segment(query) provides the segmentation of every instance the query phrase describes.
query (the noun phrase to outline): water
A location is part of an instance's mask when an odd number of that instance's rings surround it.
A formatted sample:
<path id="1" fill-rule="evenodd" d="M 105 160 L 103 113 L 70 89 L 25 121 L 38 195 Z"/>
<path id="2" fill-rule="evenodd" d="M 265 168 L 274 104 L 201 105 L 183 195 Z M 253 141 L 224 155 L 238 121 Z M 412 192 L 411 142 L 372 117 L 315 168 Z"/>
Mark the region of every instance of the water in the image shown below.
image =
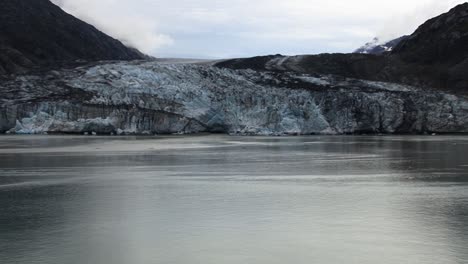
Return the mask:
<path id="1" fill-rule="evenodd" d="M 133 138 L 129 137 L 11 136 L 0 137 L 0 263 L 95 264 L 201 263 L 205 264 L 274 263 L 354 263 L 358 264 L 393 263 L 468 264 L 468 137 L 457 136 L 435 137 L 403 136 L 379 137 L 294 137 L 286 138 L 211 136 Z"/>

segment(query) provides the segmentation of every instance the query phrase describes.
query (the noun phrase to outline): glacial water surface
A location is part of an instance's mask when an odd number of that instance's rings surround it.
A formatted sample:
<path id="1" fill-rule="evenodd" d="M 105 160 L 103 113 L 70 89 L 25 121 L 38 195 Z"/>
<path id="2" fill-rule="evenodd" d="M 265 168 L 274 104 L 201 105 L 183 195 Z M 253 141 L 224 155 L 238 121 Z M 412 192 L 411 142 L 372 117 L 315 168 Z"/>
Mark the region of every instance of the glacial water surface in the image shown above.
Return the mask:
<path id="1" fill-rule="evenodd" d="M 468 264 L 468 136 L 384 136 L 238 137 L 218 135 L 197 136 L 136 137 L 34 136 L 0 136 L 0 263 L 81 264 L 244 264 L 327 263 L 384 264 Z"/>

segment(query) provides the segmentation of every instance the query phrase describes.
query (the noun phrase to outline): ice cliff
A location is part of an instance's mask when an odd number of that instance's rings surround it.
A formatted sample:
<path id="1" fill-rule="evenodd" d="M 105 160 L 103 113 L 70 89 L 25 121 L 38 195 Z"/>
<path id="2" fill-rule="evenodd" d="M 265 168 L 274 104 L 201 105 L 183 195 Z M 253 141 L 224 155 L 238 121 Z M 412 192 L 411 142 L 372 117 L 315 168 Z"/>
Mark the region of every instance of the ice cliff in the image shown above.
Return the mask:
<path id="1" fill-rule="evenodd" d="M 207 65 L 187 64 L 162 64 L 155 62 L 110 62 L 89 66 L 50 72 L 43 74 L 20 76 L 0 81 L 0 131 L 8 133 L 38 133 L 159 134 L 213 132 L 255 135 L 315 134 L 375 133 L 441 133 L 468 132 L 468 98 L 445 93 L 396 84 L 345 78 L 329 75 L 313 75 L 284 72 L 223 69 Z"/>

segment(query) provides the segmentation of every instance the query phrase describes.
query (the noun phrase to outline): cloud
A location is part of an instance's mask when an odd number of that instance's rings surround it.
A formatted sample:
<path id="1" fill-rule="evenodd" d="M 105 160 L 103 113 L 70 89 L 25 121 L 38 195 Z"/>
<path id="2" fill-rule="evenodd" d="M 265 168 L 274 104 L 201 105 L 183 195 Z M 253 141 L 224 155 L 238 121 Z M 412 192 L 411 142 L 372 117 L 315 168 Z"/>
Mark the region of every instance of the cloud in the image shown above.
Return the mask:
<path id="1" fill-rule="evenodd" d="M 350 52 L 377 36 L 383 39 L 388 39 L 412 33 L 418 25 L 430 18 L 446 11 L 463 0 L 322 0 L 232 0 L 228 1 L 210 0 L 53 0 L 69 12 L 109 34 L 152 55 L 162 57 L 202 57 L 200 58 L 251 56 L 263 54 L 305 54 L 327 52 Z"/>
<path id="2" fill-rule="evenodd" d="M 152 54 L 160 48 L 169 45 L 173 44 L 173 39 L 168 35 L 158 33 L 156 20 L 141 16 L 136 13 L 132 13 L 130 9 L 124 8 L 127 6 L 120 3 L 123 1 L 111 0 L 51 0 L 56 4 L 69 13 L 94 26 L 109 35 L 122 41 L 125 45 L 136 48 L 145 53 Z"/>

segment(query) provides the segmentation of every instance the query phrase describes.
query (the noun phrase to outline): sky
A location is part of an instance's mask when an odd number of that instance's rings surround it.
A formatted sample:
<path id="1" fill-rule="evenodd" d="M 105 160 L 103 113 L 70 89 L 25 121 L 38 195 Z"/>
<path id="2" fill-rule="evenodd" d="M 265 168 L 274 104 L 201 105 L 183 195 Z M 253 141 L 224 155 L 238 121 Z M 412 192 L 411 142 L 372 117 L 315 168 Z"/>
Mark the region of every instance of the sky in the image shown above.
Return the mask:
<path id="1" fill-rule="evenodd" d="M 120 40 L 129 46 L 135 47 L 148 54 L 158 57 L 199 58 L 228 58 L 275 54 L 289 55 L 343 52 L 351 52 L 377 36 L 382 40 L 388 40 L 414 32 L 418 26 L 430 18 L 436 16 L 465 1 L 453 0 L 284 0 L 126 0 L 51 0 L 69 13 L 95 26 L 102 31 Z"/>

